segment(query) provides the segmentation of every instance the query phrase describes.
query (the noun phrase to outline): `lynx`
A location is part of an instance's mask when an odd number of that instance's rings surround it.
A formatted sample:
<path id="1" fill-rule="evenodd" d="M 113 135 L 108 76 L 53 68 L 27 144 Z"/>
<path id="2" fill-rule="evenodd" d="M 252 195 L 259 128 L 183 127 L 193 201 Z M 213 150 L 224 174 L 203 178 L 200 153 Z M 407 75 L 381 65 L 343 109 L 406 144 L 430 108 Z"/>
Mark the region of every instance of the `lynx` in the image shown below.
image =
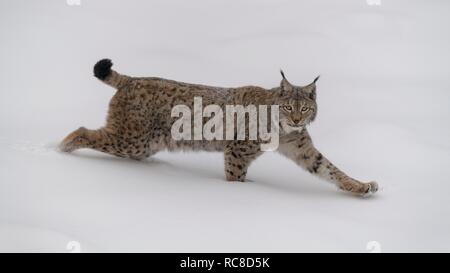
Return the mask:
<path id="1" fill-rule="evenodd" d="M 120 74 L 112 69 L 112 61 L 104 58 L 94 65 L 94 75 L 100 80 L 118 90 L 110 101 L 106 125 L 96 130 L 91 130 L 81 127 L 68 135 L 59 146 L 62 151 L 69 152 L 83 148 L 89 148 L 116 156 L 138 160 L 147 158 L 162 150 L 174 151 L 178 150 L 189 151 L 215 151 L 224 153 L 225 175 L 227 180 L 244 182 L 250 165 L 254 160 L 264 153 L 261 149 L 259 140 L 175 140 L 171 135 L 171 127 L 175 119 L 171 115 L 171 110 L 174 106 L 182 104 L 192 106 L 194 102 L 194 97 L 201 97 L 204 104 L 216 104 L 223 108 L 227 105 L 279 105 L 279 146 L 277 151 L 311 173 L 332 183 L 342 190 L 364 196 L 374 193 L 379 189 L 376 182 L 364 183 L 350 177 L 336 167 L 316 149 L 306 128 L 315 118 L 317 113 L 316 92 L 316 83 L 319 77 L 306 86 L 297 86 L 290 83 L 281 70 L 282 79 L 279 86 L 271 89 L 266 89 L 254 86 L 248 86 L 233 88 L 226 88 L 186 83 L 154 77 L 132 77 Z"/>

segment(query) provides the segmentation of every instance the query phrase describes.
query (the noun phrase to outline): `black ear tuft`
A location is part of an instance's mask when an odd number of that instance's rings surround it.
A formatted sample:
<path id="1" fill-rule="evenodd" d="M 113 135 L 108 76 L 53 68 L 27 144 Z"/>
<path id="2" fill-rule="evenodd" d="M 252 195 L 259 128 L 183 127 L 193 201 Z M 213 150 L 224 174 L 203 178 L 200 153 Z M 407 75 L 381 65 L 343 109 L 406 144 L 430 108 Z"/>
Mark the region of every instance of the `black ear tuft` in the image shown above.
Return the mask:
<path id="1" fill-rule="evenodd" d="M 283 78 L 282 79 L 280 83 L 281 90 L 284 91 L 292 91 L 293 89 L 293 87 L 286 78 L 284 73 L 280 68 L 280 72 Z"/>
<path id="2" fill-rule="evenodd" d="M 320 75 L 318 76 L 314 79 L 313 83 L 316 83 L 320 77 Z"/>
<path id="3" fill-rule="evenodd" d="M 286 80 L 284 73 L 282 69 L 280 69 L 280 72 L 284 80 L 285 78 Z"/>

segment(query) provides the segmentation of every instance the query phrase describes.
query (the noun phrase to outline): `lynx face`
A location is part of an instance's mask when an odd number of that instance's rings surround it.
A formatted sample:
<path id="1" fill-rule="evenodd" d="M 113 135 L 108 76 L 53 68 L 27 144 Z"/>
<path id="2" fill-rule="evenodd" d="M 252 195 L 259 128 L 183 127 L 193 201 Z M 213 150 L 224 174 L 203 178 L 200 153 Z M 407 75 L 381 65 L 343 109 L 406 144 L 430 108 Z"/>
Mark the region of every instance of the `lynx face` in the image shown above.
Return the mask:
<path id="1" fill-rule="evenodd" d="M 311 84 L 302 87 L 293 85 L 288 82 L 284 76 L 284 73 L 282 72 L 283 79 L 280 85 L 280 99 L 278 103 L 280 108 L 280 127 L 287 133 L 294 131 L 302 131 L 304 127 L 314 120 L 317 111 L 316 96 L 316 88 L 315 84 L 318 78 L 318 76 Z"/>

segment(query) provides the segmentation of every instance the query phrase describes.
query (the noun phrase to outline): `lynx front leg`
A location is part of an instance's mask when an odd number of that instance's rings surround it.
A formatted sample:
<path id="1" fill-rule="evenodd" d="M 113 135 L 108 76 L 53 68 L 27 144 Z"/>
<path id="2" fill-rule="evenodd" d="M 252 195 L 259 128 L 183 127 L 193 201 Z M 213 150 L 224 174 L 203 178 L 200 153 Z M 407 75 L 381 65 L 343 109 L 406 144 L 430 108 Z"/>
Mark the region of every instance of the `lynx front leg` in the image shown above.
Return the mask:
<path id="1" fill-rule="evenodd" d="M 304 130 L 300 133 L 292 133 L 286 136 L 281 142 L 278 151 L 294 161 L 299 165 L 307 170 L 311 173 L 316 175 L 337 185 L 341 189 L 355 194 L 364 195 L 374 193 L 378 190 L 378 186 L 376 182 L 364 183 L 350 177 L 336 167 L 317 150 L 313 145 L 310 137 L 306 130 Z"/>
<path id="2" fill-rule="evenodd" d="M 252 161 L 258 157 L 262 153 L 260 150 L 259 145 L 251 142 L 239 141 L 235 141 L 228 144 L 225 148 L 224 152 L 225 158 L 225 167 L 226 179 L 229 181 L 237 181 L 244 182 L 247 172 L 247 170 Z"/>

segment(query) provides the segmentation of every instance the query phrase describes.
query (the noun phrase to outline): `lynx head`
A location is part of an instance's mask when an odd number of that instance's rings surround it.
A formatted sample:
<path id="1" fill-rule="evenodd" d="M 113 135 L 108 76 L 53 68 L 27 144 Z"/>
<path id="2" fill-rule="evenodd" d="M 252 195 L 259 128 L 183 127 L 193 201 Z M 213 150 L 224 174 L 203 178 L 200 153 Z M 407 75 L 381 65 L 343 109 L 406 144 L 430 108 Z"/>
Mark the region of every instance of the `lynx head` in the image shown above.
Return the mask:
<path id="1" fill-rule="evenodd" d="M 280 85 L 277 103 L 279 106 L 280 116 L 279 114 L 281 128 L 284 132 L 289 133 L 293 131 L 301 131 L 308 124 L 314 120 L 317 112 L 316 95 L 316 83 L 319 78 L 319 76 L 315 78 L 313 82 L 305 86 L 296 86 L 290 83 L 286 78 L 282 70 L 281 72 L 282 78 Z"/>

